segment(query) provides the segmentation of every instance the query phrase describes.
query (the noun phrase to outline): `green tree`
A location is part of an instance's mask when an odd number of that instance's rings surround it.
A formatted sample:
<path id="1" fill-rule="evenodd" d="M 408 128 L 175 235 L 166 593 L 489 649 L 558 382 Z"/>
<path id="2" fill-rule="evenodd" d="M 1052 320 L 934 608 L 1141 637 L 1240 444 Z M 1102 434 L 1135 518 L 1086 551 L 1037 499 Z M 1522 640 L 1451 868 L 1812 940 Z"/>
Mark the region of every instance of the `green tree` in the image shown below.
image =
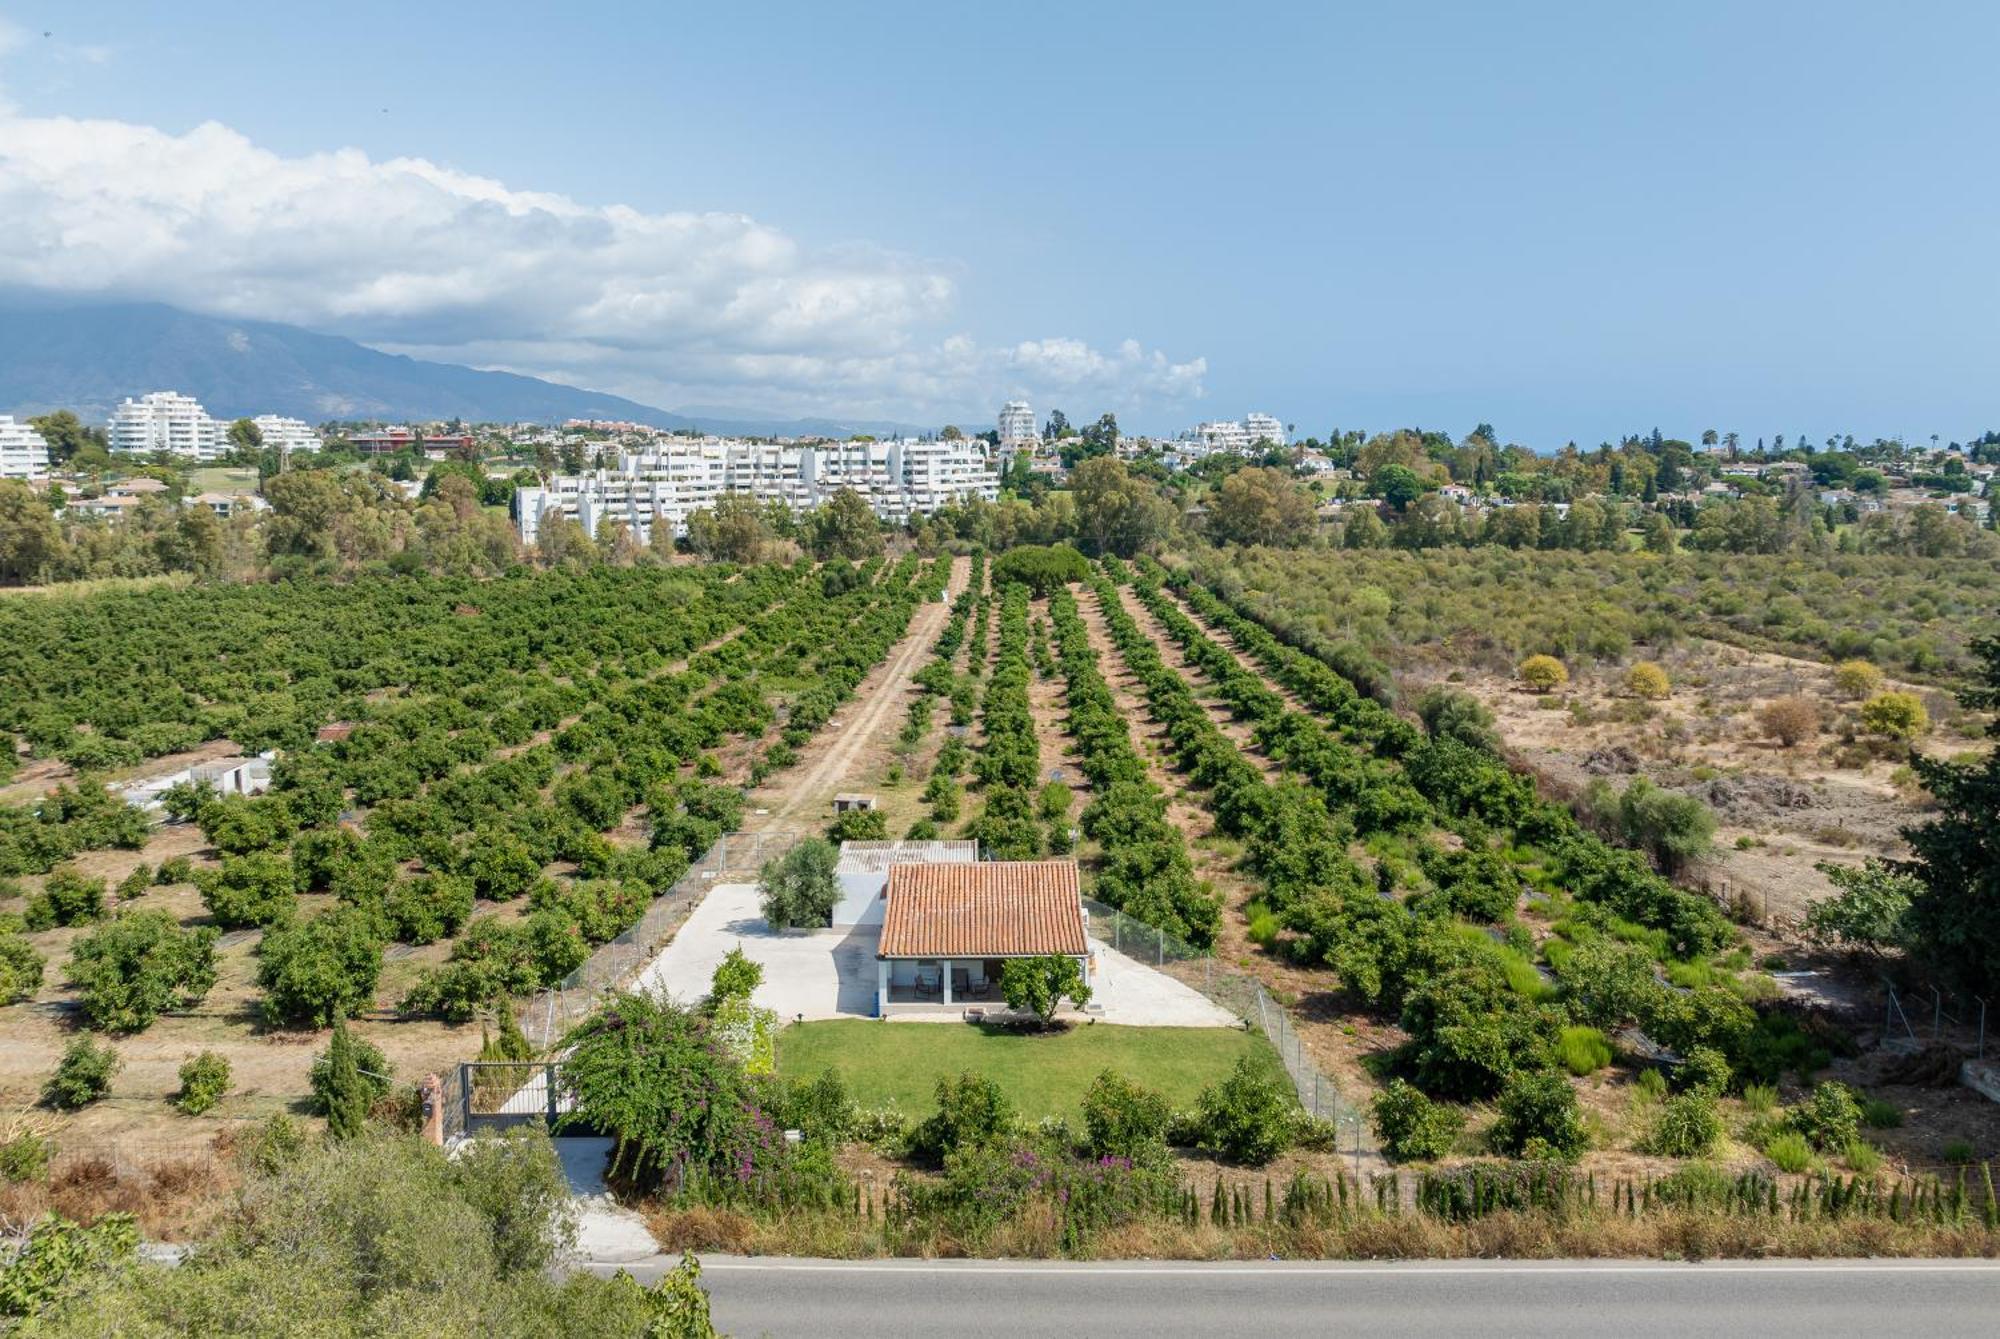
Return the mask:
<path id="1" fill-rule="evenodd" d="M 103 446 L 103 435 L 85 427 L 73 411 L 60 410 L 48 414 L 30 418 L 27 424 L 42 436 L 46 443 L 51 464 L 58 467 L 65 465 L 81 451 L 93 445 Z"/>
<path id="2" fill-rule="evenodd" d="M 190 1008 L 205 997 L 216 981 L 215 950 L 217 931 L 212 928 L 184 929 L 164 910 L 127 911 L 78 941 L 72 951 L 68 972 L 80 988 L 82 1006 L 92 1025 L 105 1031 L 134 1032 L 146 1029 L 163 1010 Z"/>
<path id="3" fill-rule="evenodd" d="M 320 914 L 298 924 L 268 931 L 259 949 L 258 983 L 265 991 L 262 1009 L 267 1021 L 275 1024 L 325 1026 L 370 1006 L 381 969 L 382 943 L 371 915 L 360 908 L 346 907 Z"/>
<path id="4" fill-rule="evenodd" d="M 1274 468 L 1250 467 L 1238 470 L 1224 480 L 1211 507 L 1208 524 L 1212 534 L 1219 542 L 1294 547 L 1310 542 L 1316 530 L 1315 499 L 1286 472 Z"/>
<path id="5" fill-rule="evenodd" d="M 109 1044 L 101 1044 L 87 1036 L 75 1038 L 65 1050 L 57 1067 L 44 1086 L 42 1094 L 45 1104 L 59 1110 L 75 1110 L 98 1100 L 108 1093 L 112 1077 L 122 1064 L 116 1052 Z"/>
<path id="6" fill-rule="evenodd" d="M 1011 1008 L 1035 1015 L 1040 1025 L 1047 1028 L 1065 997 L 1079 1010 L 1087 1005 L 1092 995 L 1091 989 L 1085 984 L 1082 969 L 1077 959 L 1063 954 L 1007 959 L 1003 964 L 1000 983 L 1002 994 Z"/>
<path id="7" fill-rule="evenodd" d="M 335 1022 L 328 1053 L 328 1078 L 326 1100 L 327 1133 L 334 1139 L 349 1139 L 361 1134 L 366 1129 L 370 1106 L 369 1093 L 361 1071 L 360 1061 L 344 1019 Z"/>
<path id="8" fill-rule="evenodd" d="M 819 559 L 841 558 L 856 561 L 881 554 L 885 548 L 881 525 L 866 500 L 851 487 L 837 489 L 812 515 L 809 525 L 812 553 Z"/>
<path id="9" fill-rule="evenodd" d="M 826 927 L 840 895 L 835 872 L 839 854 L 833 843 L 818 839 L 806 839 L 778 858 L 767 862 L 760 872 L 760 902 L 767 923 L 775 929 Z"/>
<path id="10" fill-rule="evenodd" d="M 1573 1087 L 1564 1075 L 1544 1071 L 1518 1073 L 1508 1081 L 1499 1101 L 1500 1116 L 1489 1136 L 1495 1151 L 1516 1156 L 1574 1159 L 1587 1149 L 1589 1140 Z"/>
<path id="11" fill-rule="evenodd" d="M 1170 533 L 1172 512 L 1150 481 L 1132 474 L 1124 463 L 1109 455 L 1085 460 L 1071 472 L 1070 483 L 1075 502 L 1078 537 L 1086 552 L 1128 557 L 1156 546 Z"/>
<path id="12" fill-rule="evenodd" d="M 1816 866 L 1838 889 L 1834 897 L 1820 899 L 1808 905 L 1805 922 L 1809 935 L 1822 942 L 1881 954 L 1885 949 L 1902 946 L 1906 941 L 1906 924 L 1911 904 L 1925 893 L 1925 883 L 1914 874 L 1871 859 L 1863 868 L 1822 862 Z"/>
<path id="13" fill-rule="evenodd" d="M 1921 886 L 1913 894 L 1907 916 L 1908 938 L 1916 952 L 1973 993 L 1987 995 L 2000 988 L 2000 747 L 1993 747 L 1980 760 L 1952 762 L 1916 755 L 1911 762 L 1937 807 L 1937 817 L 1904 831 L 1916 858 L 1910 870 Z M 1981 686 L 1961 692 L 1961 702 L 1971 709 L 2000 710 L 2000 636 L 1975 644 L 1983 665 Z M 1988 725 L 1988 735 L 2000 741 L 2000 718 Z"/>
<path id="14" fill-rule="evenodd" d="M 687 519 L 687 548 L 709 560 L 748 564 L 757 562 L 772 534 L 766 511 L 753 494 L 745 492 L 729 492 L 718 498 L 713 507 L 697 510 Z"/>
<path id="15" fill-rule="evenodd" d="M 18 583 L 36 581 L 64 557 L 66 546 L 47 500 L 20 480 L 0 480 L 0 581 Z"/>
<path id="16" fill-rule="evenodd" d="M 1423 480 L 1410 466 L 1400 464 L 1387 464 L 1373 472 L 1368 482 L 1371 495 L 1378 497 L 1399 513 L 1403 512 L 1427 489 Z"/>

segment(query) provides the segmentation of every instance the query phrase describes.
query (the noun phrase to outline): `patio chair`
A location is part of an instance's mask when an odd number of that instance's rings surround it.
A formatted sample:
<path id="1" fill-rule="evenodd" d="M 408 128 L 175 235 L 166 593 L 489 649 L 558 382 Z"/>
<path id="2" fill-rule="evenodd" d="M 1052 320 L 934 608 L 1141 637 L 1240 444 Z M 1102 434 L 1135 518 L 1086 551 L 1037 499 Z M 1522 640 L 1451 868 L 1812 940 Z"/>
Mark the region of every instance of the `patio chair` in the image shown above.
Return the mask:
<path id="1" fill-rule="evenodd" d="M 915 993 L 918 998 L 937 997 L 941 995 L 941 972 L 937 969 L 920 969 L 915 976 Z"/>
<path id="2" fill-rule="evenodd" d="M 953 968 L 951 977 L 954 1000 L 963 1000 L 971 997 L 970 973 L 968 968 Z"/>
<path id="3" fill-rule="evenodd" d="M 966 989 L 968 997 L 983 1000 L 989 998 L 991 991 L 991 982 L 982 969 L 977 969 L 970 975 Z"/>

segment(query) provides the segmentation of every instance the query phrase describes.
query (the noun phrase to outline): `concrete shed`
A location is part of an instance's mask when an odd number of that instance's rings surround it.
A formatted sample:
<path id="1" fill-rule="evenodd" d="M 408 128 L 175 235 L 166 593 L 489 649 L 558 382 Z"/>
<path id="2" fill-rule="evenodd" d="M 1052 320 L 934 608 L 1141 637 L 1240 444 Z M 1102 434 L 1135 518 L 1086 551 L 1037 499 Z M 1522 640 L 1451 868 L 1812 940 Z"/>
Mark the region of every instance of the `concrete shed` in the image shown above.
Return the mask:
<path id="1" fill-rule="evenodd" d="M 973 841 L 851 841 L 842 843 L 836 873 L 841 896 L 833 912 L 831 924 L 836 927 L 881 925 L 885 907 L 884 896 L 891 864 L 970 864 L 978 861 L 978 844 Z"/>

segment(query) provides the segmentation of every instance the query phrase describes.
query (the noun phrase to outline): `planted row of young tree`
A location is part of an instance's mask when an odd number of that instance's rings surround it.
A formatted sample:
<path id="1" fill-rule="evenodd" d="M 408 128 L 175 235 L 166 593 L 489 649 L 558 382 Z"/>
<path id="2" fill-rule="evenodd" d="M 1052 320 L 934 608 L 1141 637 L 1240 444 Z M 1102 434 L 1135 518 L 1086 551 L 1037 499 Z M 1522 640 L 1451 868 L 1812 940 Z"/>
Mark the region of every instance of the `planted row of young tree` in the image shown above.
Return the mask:
<path id="1" fill-rule="evenodd" d="M 1091 889 L 1097 899 L 1204 948 L 1211 946 L 1220 896 L 1195 874 L 1182 833 L 1168 818 L 1166 799 L 1148 778 L 1146 764 L 1133 747 L 1128 726 L 1103 675 L 1075 599 L 1065 586 L 1052 592 L 1049 605 L 1068 708 L 1067 726 L 1074 739 L 1094 795 L 1080 817 L 1081 830 L 1100 848 Z"/>
<path id="2" fill-rule="evenodd" d="M 1005 860 L 1035 859 L 1045 854 L 1050 844 L 1038 802 L 1040 759 L 1028 689 L 1028 588 L 1014 583 L 1000 592 L 997 650 L 982 704 L 983 743 L 972 768 L 981 786 L 983 803 L 980 815 L 968 826 L 967 835 L 980 843 L 988 857 Z M 1061 837 L 1055 845 L 1067 849 Z"/>

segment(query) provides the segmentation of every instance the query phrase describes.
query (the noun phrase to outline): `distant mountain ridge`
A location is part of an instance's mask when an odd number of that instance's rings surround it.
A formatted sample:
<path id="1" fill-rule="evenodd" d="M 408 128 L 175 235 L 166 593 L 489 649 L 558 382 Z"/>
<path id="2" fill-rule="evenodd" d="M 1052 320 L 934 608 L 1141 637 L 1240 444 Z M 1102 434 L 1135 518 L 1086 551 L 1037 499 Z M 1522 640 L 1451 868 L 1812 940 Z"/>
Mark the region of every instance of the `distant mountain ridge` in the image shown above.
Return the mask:
<path id="1" fill-rule="evenodd" d="M 0 304 L 0 412 L 24 416 L 68 407 L 88 421 L 103 422 L 122 398 L 168 388 L 195 396 L 218 419 L 272 412 L 317 423 L 332 419 L 515 421 L 553 422 L 576 417 L 626 420 L 666 429 L 695 428 L 727 434 L 797 436 L 924 431 L 912 425 L 889 422 L 708 416 L 672 412 L 625 398 L 506 372 L 485 371 L 381 352 L 348 339 L 276 323 L 213 318 L 158 304 L 59 306 Z"/>

